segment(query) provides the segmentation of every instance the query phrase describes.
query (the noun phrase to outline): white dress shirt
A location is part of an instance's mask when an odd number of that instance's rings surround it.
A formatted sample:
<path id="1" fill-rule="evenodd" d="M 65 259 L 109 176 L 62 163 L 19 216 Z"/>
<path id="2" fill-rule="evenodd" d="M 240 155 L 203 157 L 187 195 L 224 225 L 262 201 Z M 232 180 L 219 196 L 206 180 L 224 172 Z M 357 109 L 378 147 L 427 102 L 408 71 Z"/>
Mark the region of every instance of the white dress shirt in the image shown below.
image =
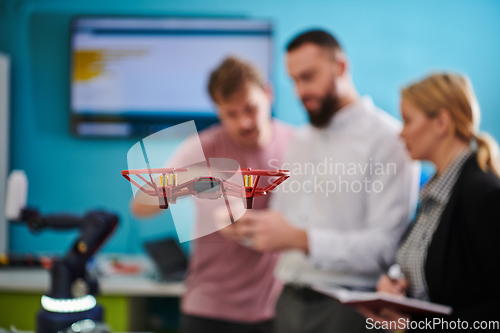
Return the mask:
<path id="1" fill-rule="evenodd" d="M 325 129 L 318 129 L 308 125 L 301 129 L 290 145 L 285 159 L 286 163 L 278 168 L 291 170 L 291 177 L 277 188 L 271 199 L 271 207 L 282 212 L 289 223 L 305 230 L 308 236 L 309 255 L 297 250 L 283 252 L 276 268 L 276 276 L 284 282 L 309 285 L 317 283 L 335 284 L 355 288 L 374 288 L 379 276 L 393 263 L 399 243 L 413 216 L 417 201 L 420 170 L 420 164 L 411 160 L 399 135 L 402 126 L 397 120 L 375 106 L 370 97 L 365 96 L 338 111 Z"/>

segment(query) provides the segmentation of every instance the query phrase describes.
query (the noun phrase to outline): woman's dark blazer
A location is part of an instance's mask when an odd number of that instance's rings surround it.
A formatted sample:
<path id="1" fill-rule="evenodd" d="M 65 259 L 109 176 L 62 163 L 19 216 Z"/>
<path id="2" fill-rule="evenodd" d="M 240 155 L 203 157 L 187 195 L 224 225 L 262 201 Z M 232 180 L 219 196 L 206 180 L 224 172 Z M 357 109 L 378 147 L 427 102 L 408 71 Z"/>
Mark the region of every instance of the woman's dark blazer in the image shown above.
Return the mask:
<path id="1" fill-rule="evenodd" d="M 425 268 L 425 274 L 430 300 L 434 302 L 448 305 L 453 307 L 453 315 L 442 319 L 453 320 L 459 319 L 468 321 L 471 328 L 475 320 L 500 320 L 500 179 L 491 173 L 484 173 L 478 165 L 475 153 L 465 163 L 461 173 L 453 189 L 452 194 L 434 234 L 428 250 Z M 426 317 L 413 316 L 413 320 L 420 320 Z"/>

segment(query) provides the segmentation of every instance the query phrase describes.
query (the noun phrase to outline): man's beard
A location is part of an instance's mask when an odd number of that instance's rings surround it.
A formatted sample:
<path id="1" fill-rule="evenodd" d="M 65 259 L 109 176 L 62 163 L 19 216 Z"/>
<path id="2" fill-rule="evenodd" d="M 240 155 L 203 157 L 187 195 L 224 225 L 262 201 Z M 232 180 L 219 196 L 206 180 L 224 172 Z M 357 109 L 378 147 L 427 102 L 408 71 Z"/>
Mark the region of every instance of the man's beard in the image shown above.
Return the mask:
<path id="1" fill-rule="evenodd" d="M 314 111 L 307 110 L 309 118 L 311 125 L 317 128 L 323 128 L 328 126 L 334 114 L 340 109 L 340 105 L 339 98 L 329 91 L 326 96 L 322 98 L 319 109 Z"/>

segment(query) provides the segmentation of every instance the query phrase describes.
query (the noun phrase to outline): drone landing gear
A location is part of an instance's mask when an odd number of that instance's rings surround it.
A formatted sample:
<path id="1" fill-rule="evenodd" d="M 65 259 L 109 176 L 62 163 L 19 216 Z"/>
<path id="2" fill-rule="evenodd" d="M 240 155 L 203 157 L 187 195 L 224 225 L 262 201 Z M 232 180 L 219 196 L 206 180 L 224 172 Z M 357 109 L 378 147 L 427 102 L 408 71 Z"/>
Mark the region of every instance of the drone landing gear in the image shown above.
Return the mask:
<path id="1" fill-rule="evenodd" d="M 252 209 L 253 207 L 253 199 L 255 198 L 251 197 L 246 197 L 248 198 L 244 198 L 243 200 L 245 208 L 246 209 Z"/>

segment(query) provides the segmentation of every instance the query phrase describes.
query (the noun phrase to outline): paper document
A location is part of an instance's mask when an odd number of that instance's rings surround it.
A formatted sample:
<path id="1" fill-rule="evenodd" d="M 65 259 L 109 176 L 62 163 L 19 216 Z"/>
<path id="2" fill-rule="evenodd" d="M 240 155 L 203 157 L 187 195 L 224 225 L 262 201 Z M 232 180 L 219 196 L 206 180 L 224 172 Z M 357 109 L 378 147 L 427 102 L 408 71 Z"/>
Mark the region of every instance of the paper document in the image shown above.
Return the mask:
<path id="1" fill-rule="evenodd" d="M 382 308 L 389 308 L 401 311 L 407 313 L 416 313 L 436 315 L 450 315 L 453 309 L 449 306 L 429 302 L 407 297 L 400 295 L 396 295 L 383 292 L 373 292 L 353 291 L 338 287 L 327 287 L 313 284 L 312 289 L 331 297 L 335 298 L 343 304 L 355 306 L 361 305 L 373 310 L 377 311 Z"/>

